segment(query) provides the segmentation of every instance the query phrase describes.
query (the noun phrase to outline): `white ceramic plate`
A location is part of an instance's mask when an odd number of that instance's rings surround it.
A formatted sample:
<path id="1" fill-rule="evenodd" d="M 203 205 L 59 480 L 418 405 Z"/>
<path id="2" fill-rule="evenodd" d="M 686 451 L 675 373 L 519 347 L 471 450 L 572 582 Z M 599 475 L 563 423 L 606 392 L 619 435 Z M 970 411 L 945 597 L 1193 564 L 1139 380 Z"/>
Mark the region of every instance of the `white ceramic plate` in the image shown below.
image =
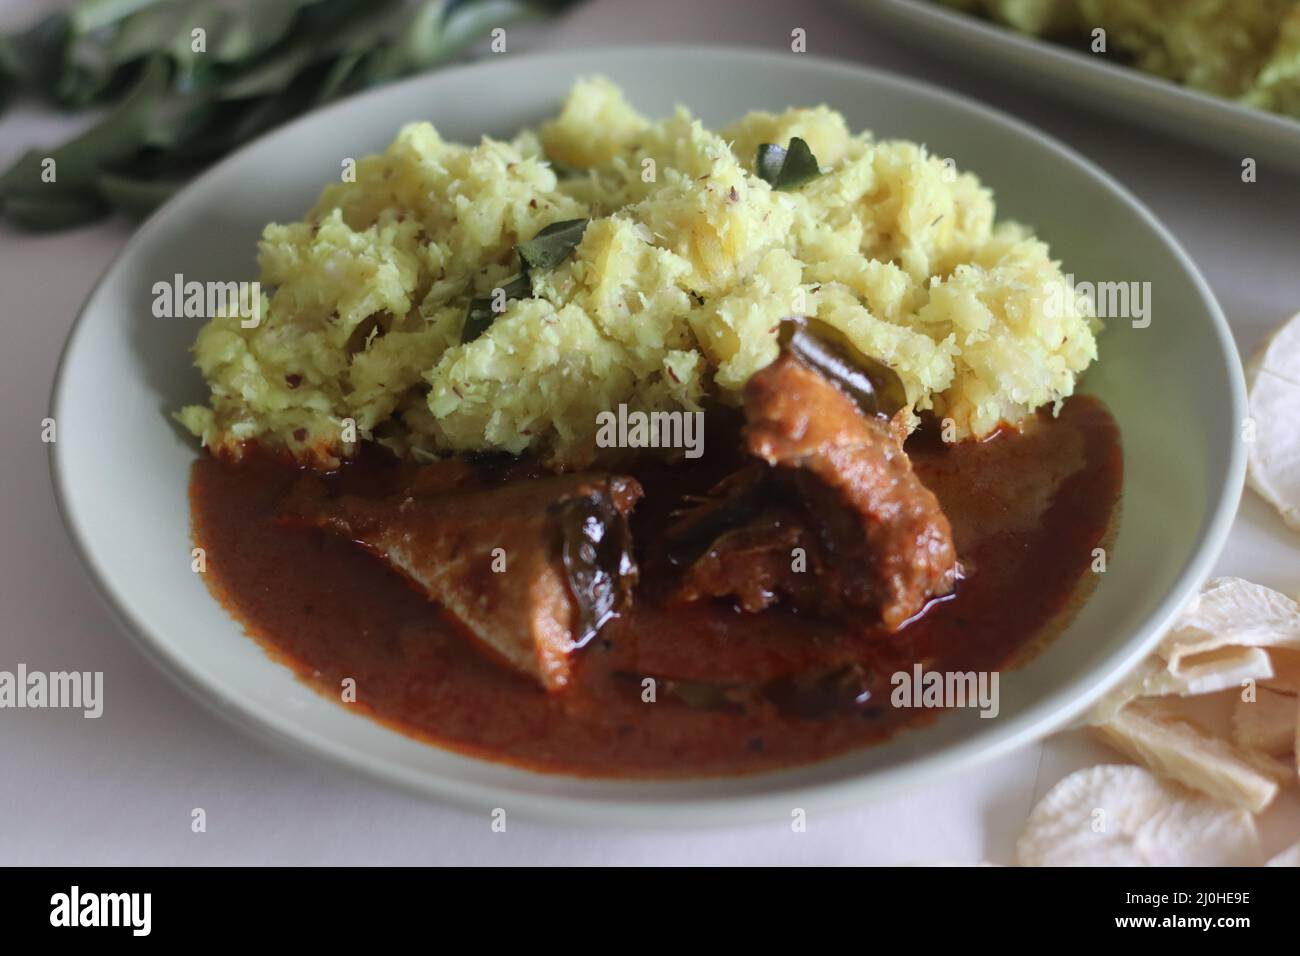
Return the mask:
<path id="1" fill-rule="evenodd" d="M 943 7 L 931 0 L 840 0 L 894 29 L 902 37 L 932 50 L 937 55 L 963 61 L 975 68 L 1004 74 L 1018 84 L 1065 99 L 1086 109 L 1117 115 L 1143 126 L 1206 146 L 1241 160 L 1247 157 L 1300 173 L 1300 120 L 1243 106 L 1227 99 L 1203 93 L 1110 60 L 1030 36 L 962 12 Z"/>
<path id="2" fill-rule="evenodd" d="M 1225 537 L 1239 497 L 1244 464 L 1235 432 L 1246 411 L 1239 363 L 1223 317 L 1196 268 L 1152 215 L 1101 170 L 1031 128 L 951 94 L 900 78 L 803 56 L 685 48 L 596 50 L 500 59 L 411 80 L 306 116 L 230 157 L 190 186 L 141 227 L 91 295 L 69 338 L 56 381 L 52 406 L 59 428 L 51 469 L 66 523 L 93 577 L 145 654 L 218 713 L 276 740 L 415 791 L 473 805 L 592 823 L 716 825 L 789 814 L 791 808 L 847 804 L 974 763 L 1030 742 L 1074 716 L 1143 655 L 1208 571 Z M 868 749 L 813 766 L 751 777 L 655 783 L 587 780 L 531 772 L 461 756 L 404 737 L 309 690 L 245 636 L 191 571 L 187 480 L 196 445 L 167 419 L 170 411 L 205 394 L 187 352 L 199 322 L 153 318 L 151 285 L 179 273 L 199 281 L 255 278 L 255 244 L 265 221 L 297 219 L 347 158 L 380 150 L 410 118 L 431 118 L 447 137 L 472 142 L 484 133 L 503 136 L 550 115 L 575 77 L 598 73 L 614 78 L 642 110 L 660 115 L 685 102 L 709 124 L 720 124 L 751 109 L 826 102 L 843 111 L 852 127 L 922 142 L 979 174 L 997 193 L 1001 215 L 1032 223 L 1079 279 L 1152 281 L 1155 316 L 1146 330 L 1118 321 L 1102 337 L 1102 361 L 1087 374 L 1084 388 L 1103 397 L 1121 425 L 1126 457 L 1122 524 L 1107 573 L 1068 631 L 1028 667 L 1002 676 L 1000 717 L 987 721 L 966 710 Z"/>

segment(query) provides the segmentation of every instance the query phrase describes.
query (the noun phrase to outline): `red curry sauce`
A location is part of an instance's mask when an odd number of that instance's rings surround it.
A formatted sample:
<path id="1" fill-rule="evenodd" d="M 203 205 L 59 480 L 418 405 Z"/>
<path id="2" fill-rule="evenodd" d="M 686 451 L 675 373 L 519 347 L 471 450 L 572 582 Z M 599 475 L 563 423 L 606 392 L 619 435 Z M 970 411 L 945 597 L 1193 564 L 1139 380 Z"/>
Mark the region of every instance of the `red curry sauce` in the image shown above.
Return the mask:
<path id="1" fill-rule="evenodd" d="M 191 500 L 196 543 L 206 549 L 209 586 L 221 602 L 270 653 L 327 696 L 336 697 L 345 678 L 356 680 L 357 707 L 407 734 L 462 752 L 550 771 L 620 777 L 676 777 L 753 772 L 815 761 L 881 740 L 908 724 L 933 718 L 935 711 L 891 707 L 889 675 L 921 663 L 927 671 L 989 671 L 1015 664 L 1058 630 L 1090 585 L 1093 549 L 1106 544 L 1117 512 L 1122 468 L 1118 429 L 1101 402 L 1082 396 L 1070 399 L 1055 420 L 1043 412 L 1023 432 L 1003 431 L 984 441 L 944 446 L 931 423 L 914 435 L 906 446 L 919 477 L 934 491 L 949 519 L 966 576 L 955 590 L 897 633 L 835 623 L 779 609 L 745 615 L 725 602 L 666 607 L 667 570 L 644 562 L 634 605 L 580 652 L 574 685 L 552 695 L 486 656 L 405 579 L 357 546 L 320 530 L 287 528 L 275 521 L 279 502 L 302 473 L 294 464 L 254 450 L 237 463 L 203 455 L 192 469 Z M 738 712 L 696 709 L 666 694 L 644 703 L 640 674 L 719 683 L 761 681 L 858 662 L 876 676 L 866 705 L 813 718 L 792 717 L 762 706 Z M 703 493 L 720 474 L 717 463 L 638 472 L 647 493 L 631 521 L 639 553 L 683 493 Z M 325 479 L 352 493 L 394 491 L 411 478 L 412 468 L 370 453 Z"/>

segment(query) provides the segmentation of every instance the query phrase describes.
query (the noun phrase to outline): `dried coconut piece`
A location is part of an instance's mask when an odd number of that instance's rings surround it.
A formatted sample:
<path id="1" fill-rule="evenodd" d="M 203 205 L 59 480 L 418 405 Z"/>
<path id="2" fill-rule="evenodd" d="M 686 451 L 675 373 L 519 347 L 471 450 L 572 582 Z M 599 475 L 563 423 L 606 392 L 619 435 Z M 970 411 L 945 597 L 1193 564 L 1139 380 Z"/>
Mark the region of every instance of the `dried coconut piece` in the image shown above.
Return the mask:
<path id="1" fill-rule="evenodd" d="M 1104 765 L 1073 772 L 1051 789 L 1031 813 L 1017 845 L 1017 861 L 1024 866 L 1198 866 L 1258 865 L 1263 859 L 1253 818 L 1243 810 L 1232 808 L 1159 778 L 1141 767 Z"/>
<path id="2" fill-rule="evenodd" d="M 1225 803 L 1255 813 L 1260 812 L 1270 804 L 1279 790 L 1276 767 L 1239 752 L 1225 741 L 1212 737 L 1193 725 L 1172 715 L 1158 713 L 1139 700 L 1127 706 L 1110 721 L 1094 728 L 1105 741 L 1163 777 L 1173 780 Z"/>
<path id="3" fill-rule="evenodd" d="M 1278 327 L 1250 366 L 1249 400 L 1250 412 L 1255 425 L 1254 440 L 1248 445 L 1248 480 L 1251 487 L 1278 510 L 1284 522 L 1300 531 L 1300 312 Z"/>
<path id="4" fill-rule="evenodd" d="M 1270 657 L 1263 649 L 1250 647 L 1226 647 L 1184 659 L 1179 671 L 1171 671 L 1167 662 L 1157 654 L 1148 657 L 1095 705 L 1087 720 L 1091 724 L 1101 724 L 1113 719 L 1124 706 L 1136 699 L 1176 695 L 1181 697 L 1196 696 L 1241 687 L 1246 680 L 1258 681 L 1272 678 L 1274 673 Z"/>
<path id="5" fill-rule="evenodd" d="M 1268 651 L 1274 676 L 1262 682 L 1262 686 L 1275 691 L 1292 694 L 1300 694 L 1300 651 L 1286 648 L 1273 648 Z"/>
<path id="6" fill-rule="evenodd" d="M 1300 720 L 1300 700 L 1295 696 L 1261 688 L 1257 688 L 1255 700 L 1251 701 L 1238 699 L 1235 703 L 1232 718 L 1233 742 L 1241 749 L 1277 757 L 1289 755 L 1295 746 L 1297 720 Z"/>
<path id="7" fill-rule="evenodd" d="M 1235 577 L 1220 577 L 1207 582 L 1198 599 L 1179 618 L 1157 651 L 1168 661 L 1170 671 L 1179 671 L 1185 659 L 1232 645 L 1272 648 L 1277 647 L 1300 649 L 1300 604 L 1281 592 Z"/>

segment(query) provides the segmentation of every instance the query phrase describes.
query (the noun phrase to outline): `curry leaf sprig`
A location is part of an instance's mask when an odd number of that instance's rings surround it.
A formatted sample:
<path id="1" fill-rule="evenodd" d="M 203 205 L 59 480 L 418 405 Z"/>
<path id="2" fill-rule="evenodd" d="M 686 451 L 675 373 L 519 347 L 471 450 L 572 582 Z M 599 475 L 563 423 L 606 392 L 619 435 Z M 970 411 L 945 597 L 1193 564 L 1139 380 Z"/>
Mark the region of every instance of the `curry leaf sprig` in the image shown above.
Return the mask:
<path id="1" fill-rule="evenodd" d="M 486 332 L 508 301 L 532 297 L 531 275 L 533 271 L 553 269 L 569 257 L 581 241 L 590 220 L 583 218 L 554 222 L 541 229 L 533 239 L 517 244 L 516 251 L 520 259 L 522 271 L 493 292 L 491 296 L 475 298 L 470 303 L 461 336 L 462 343 L 472 342 Z"/>
<path id="2" fill-rule="evenodd" d="M 564 5 L 570 0 L 82 0 L 70 10 L 49 15 L 24 32 L 0 37 L 0 109 L 18 91 L 38 96 L 66 110 L 107 105 L 107 113 L 85 133 L 55 148 L 29 151 L 0 176 L 0 215 L 29 229 L 58 229 L 87 222 L 116 209 L 138 216 L 148 212 L 201 169 L 247 140 L 314 106 L 446 62 L 500 26 Z"/>
<path id="3" fill-rule="evenodd" d="M 461 340 L 465 345 L 479 338 L 505 308 L 507 302 L 532 296 L 531 271 L 555 268 L 570 255 L 581 240 L 589 222 L 588 218 L 555 222 L 545 227 L 532 239 L 517 245 L 516 250 L 521 262 L 521 272 L 488 296 L 471 299 L 462 329 Z M 787 149 L 770 143 L 758 146 L 755 164 L 756 173 L 776 190 L 793 190 L 821 174 L 818 163 L 806 141 L 793 136 Z"/>

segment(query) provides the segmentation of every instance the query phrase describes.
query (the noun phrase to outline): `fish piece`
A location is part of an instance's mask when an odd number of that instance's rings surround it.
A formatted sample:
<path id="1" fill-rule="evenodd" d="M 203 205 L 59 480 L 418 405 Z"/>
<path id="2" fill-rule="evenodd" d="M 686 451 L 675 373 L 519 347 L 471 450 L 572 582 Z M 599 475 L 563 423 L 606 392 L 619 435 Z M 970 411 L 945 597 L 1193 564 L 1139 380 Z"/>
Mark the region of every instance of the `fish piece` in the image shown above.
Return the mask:
<path id="1" fill-rule="evenodd" d="M 760 478 L 736 482 L 723 489 L 724 500 L 704 507 L 744 517 L 733 529 L 719 533 L 684 575 L 681 597 L 739 595 L 746 610 L 760 609 L 780 597 L 797 606 L 829 613 L 875 609 L 886 627 L 894 631 L 923 609 L 930 598 L 951 592 L 959 570 L 950 525 L 934 495 L 915 476 L 908 458 L 886 421 L 864 414 L 850 397 L 788 350 L 751 378 L 745 389 L 746 451 L 770 467 Z M 710 525 L 689 512 L 668 535 L 685 538 L 692 527 Z"/>
<path id="2" fill-rule="evenodd" d="M 586 644 L 617 610 L 628 605 L 637 573 L 626 518 L 643 493 L 637 480 L 622 476 L 580 474 L 515 481 L 495 488 L 438 495 L 404 493 L 374 498 L 352 495 L 329 497 L 322 492 L 294 492 L 281 515 L 286 522 L 321 528 L 356 542 L 403 575 L 460 622 L 471 635 L 509 666 L 537 680 L 548 692 L 562 689 L 572 678 L 572 653 Z"/>

